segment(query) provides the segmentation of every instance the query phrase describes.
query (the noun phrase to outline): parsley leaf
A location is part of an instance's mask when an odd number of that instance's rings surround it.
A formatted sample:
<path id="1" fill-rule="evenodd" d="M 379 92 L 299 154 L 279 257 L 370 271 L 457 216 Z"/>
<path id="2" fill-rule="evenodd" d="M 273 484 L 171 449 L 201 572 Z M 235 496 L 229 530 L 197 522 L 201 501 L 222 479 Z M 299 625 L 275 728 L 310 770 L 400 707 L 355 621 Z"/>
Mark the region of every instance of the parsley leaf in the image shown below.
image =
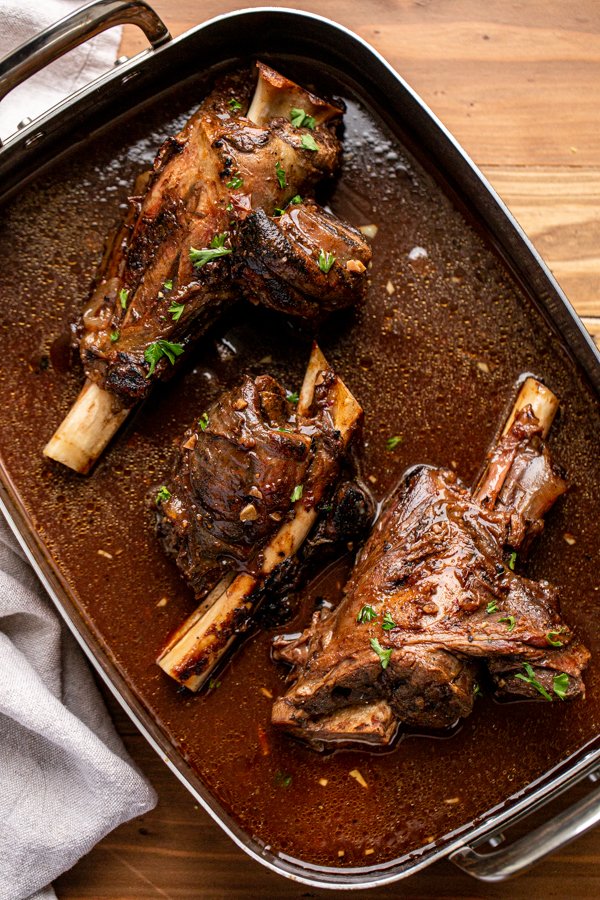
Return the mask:
<path id="1" fill-rule="evenodd" d="M 225 241 L 227 237 L 227 232 L 219 234 L 218 233 L 214 235 L 209 244 L 209 247 L 213 249 L 219 249 L 224 247 Z"/>
<path id="2" fill-rule="evenodd" d="M 509 568 L 513 571 L 514 571 L 515 565 L 517 558 L 517 553 L 513 551 L 510 555 L 508 563 Z"/>
<path id="3" fill-rule="evenodd" d="M 299 402 L 299 395 L 298 391 L 293 393 L 288 393 L 286 396 L 287 401 L 291 403 L 296 404 Z"/>
<path id="4" fill-rule="evenodd" d="M 399 445 L 403 442 L 403 437 L 400 435 L 395 435 L 387 439 L 386 444 L 386 448 L 388 451 L 392 451 Z"/>
<path id="5" fill-rule="evenodd" d="M 300 195 L 296 195 L 290 200 L 290 204 L 298 205 L 302 203 L 302 198 Z"/>
<path id="6" fill-rule="evenodd" d="M 166 486 L 161 486 L 156 496 L 156 503 L 167 502 L 171 497 L 171 493 Z"/>
<path id="7" fill-rule="evenodd" d="M 110 338 L 111 343 L 112 343 L 116 342 L 119 338 L 121 333 L 117 330 L 111 331 Z"/>
<path id="8" fill-rule="evenodd" d="M 321 271 L 326 274 L 330 271 L 334 263 L 336 258 L 332 253 L 326 252 L 321 248 L 318 259 L 318 265 Z"/>
<path id="9" fill-rule="evenodd" d="M 382 668 L 384 670 L 388 667 L 390 659 L 392 652 L 391 648 L 384 650 L 381 646 L 377 638 L 373 638 L 370 642 L 371 647 L 378 656 L 380 660 Z"/>
<path id="10" fill-rule="evenodd" d="M 243 186 L 243 179 L 237 175 L 234 175 L 226 184 L 227 187 L 234 190 L 239 188 Z"/>
<path id="11" fill-rule="evenodd" d="M 168 291 L 171 291 L 173 287 L 173 282 L 171 279 L 166 281 L 163 284 L 163 288 Z"/>
<path id="12" fill-rule="evenodd" d="M 122 309 L 126 309 L 129 294 L 129 290 L 122 288 L 119 292 L 119 298 Z"/>
<path id="13" fill-rule="evenodd" d="M 205 412 L 199 417 L 198 424 L 202 431 L 205 431 L 208 426 L 209 422 L 209 417 L 207 412 Z"/>
<path id="14" fill-rule="evenodd" d="M 491 614 L 497 611 L 497 605 L 496 600 L 491 600 L 488 604 L 486 608 L 486 614 Z"/>
<path id="15" fill-rule="evenodd" d="M 386 611 L 382 624 L 382 628 L 387 631 L 391 630 L 398 626 L 393 620 L 390 613 Z"/>
<path id="16" fill-rule="evenodd" d="M 154 372 L 158 362 L 164 355 L 172 365 L 175 363 L 175 358 L 183 354 L 185 348 L 180 344 L 167 341 L 161 339 L 149 345 L 144 352 L 144 360 L 151 365 L 146 377 L 149 378 Z"/>
<path id="17" fill-rule="evenodd" d="M 235 98 L 233 97 L 229 99 L 228 104 L 231 110 L 235 112 L 241 109 L 243 105 Z"/>
<path id="18" fill-rule="evenodd" d="M 301 499 L 303 494 L 303 485 L 296 485 L 294 488 L 290 498 L 291 501 L 294 502 Z"/>
<path id="19" fill-rule="evenodd" d="M 221 246 L 208 249 L 200 249 L 190 248 L 189 254 L 191 262 L 192 262 L 195 268 L 201 268 L 209 262 L 232 253 L 231 249 Z"/>
<path id="20" fill-rule="evenodd" d="M 557 647 L 562 647 L 563 643 L 560 639 L 560 632 L 555 632 L 551 631 L 546 634 L 546 639 L 548 643 L 552 646 Z"/>
<path id="21" fill-rule="evenodd" d="M 172 302 L 168 310 L 172 315 L 173 321 L 178 322 L 185 308 L 185 304 L 181 303 Z"/>
<path id="22" fill-rule="evenodd" d="M 281 787 L 288 788 L 292 782 L 292 776 L 279 771 L 275 775 L 275 784 Z"/>
<path id="23" fill-rule="evenodd" d="M 569 676 L 565 673 L 553 676 L 553 691 L 561 700 L 565 699 L 566 694 L 569 684 Z"/>
<path id="24" fill-rule="evenodd" d="M 507 628 L 508 632 L 512 632 L 515 626 L 516 621 L 514 615 L 510 615 L 499 619 L 499 623 L 507 623 Z"/>
<path id="25" fill-rule="evenodd" d="M 316 124 L 315 118 L 309 115 L 301 108 L 290 108 L 290 121 L 294 127 L 306 127 L 314 131 Z"/>
<path id="26" fill-rule="evenodd" d="M 523 667 L 527 674 L 517 673 L 515 677 L 531 685 L 547 700 L 551 701 L 552 697 L 544 687 L 537 679 L 533 669 L 529 663 L 523 663 Z"/>
<path id="27" fill-rule="evenodd" d="M 371 605 L 363 605 L 358 614 L 357 619 L 358 624 L 364 624 L 369 622 L 373 620 L 377 617 L 377 614 Z"/>
<path id="28" fill-rule="evenodd" d="M 302 148 L 310 151 L 317 152 L 319 148 L 312 135 L 302 134 L 301 145 Z"/>
<path id="29" fill-rule="evenodd" d="M 279 161 L 277 161 L 275 165 L 275 169 L 278 182 L 281 189 L 285 189 L 287 187 L 286 174 Z"/>

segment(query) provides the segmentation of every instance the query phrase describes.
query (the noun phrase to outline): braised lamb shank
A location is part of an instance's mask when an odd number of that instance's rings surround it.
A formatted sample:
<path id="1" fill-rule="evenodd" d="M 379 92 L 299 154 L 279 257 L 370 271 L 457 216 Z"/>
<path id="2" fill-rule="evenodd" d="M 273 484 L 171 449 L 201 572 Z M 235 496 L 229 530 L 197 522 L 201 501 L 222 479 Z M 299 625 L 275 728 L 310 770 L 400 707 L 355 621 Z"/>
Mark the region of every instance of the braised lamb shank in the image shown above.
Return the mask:
<path id="1" fill-rule="evenodd" d="M 270 591 L 277 595 L 295 573 L 301 549 L 315 551 L 327 544 L 344 543 L 365 531 L 372 519 L 372 502 L 359 487 L 341 478 L 348 447 L 362 421 L 362 410 L 315 345 L 300 394 L 290 399 L 280 384 L 270 376 L 245 377 L 239 386 L 223 395 L 184 436 L 172 477 L 158 494 L 158 534 L 167 552 L 172 555 L 201 605 L 171 639 L 159 659 L 160 666 L 177 681 L 195 691 L 203 683 L 237 635 L 249 627 L 260 603 Z"/>
<path id="2" fill-rule="evenodd" d="M 478 486 L 471 493 L 452 471 L 423 467 L 412 469 L 392 498 L 358 559 L 340 605 L 333 612 L 317 611 L 309 628 L 300 636 L 281 637 L 275 641 L 275 656 L 293 665 L 289 690 L 274 703 L 272 723 L 314 744 L 338 740 L 362 741 L 385 746 L 392 740 L 400 724 L 436 728 L 448 726 L 472 711 L 480 664 L 486 664 L 498 695 L 550 701 L 575 698 L 585 693 L 581 674 L 590 655 L 560 617 L 557 590 L 546 582 L 534 582 L 514 572 L 515 558 L 543 526 L 543 516 L 568 485 L 553 465 L 544 442 L 557 406 L 556 397 L 534 379 L 528 379 Z"/>
<path id="3" fill-rule="evenodd" d="M 170 375 L 173 368 L 223 310 L 242 294 L 288 315 L 315 320 L 330 311 L 358 302 L 364 290 L 370 251 L 360 233 L 322 209 L 310 196 L 317 183 L 334 175 L 340 165 L 342 146 L 336 134 L 344 111 L 343 103 L 325 101 L 259 63 L 257 85 L 249 71 L 224 76 L 177 136 L 165 140 L 151 172 L 139 177 L 127 219 L 108 248 L 78 329 L 79 345 L 87 382 L 77 402 L 45 449 L 45 454 L 83 473 L 88 470 L 133 406 L 148 395 L 154 382 Z"/>

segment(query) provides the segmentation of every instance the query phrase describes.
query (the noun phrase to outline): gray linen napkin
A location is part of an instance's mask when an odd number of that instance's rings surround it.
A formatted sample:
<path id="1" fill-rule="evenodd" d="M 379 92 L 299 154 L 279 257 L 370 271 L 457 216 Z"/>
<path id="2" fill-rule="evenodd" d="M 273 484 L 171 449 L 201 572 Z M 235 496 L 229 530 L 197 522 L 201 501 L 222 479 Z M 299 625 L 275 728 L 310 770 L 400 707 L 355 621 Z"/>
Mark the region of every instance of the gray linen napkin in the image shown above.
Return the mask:
<path id="1" fill-rule="evenodd" d="M 79 648 L 60 620 L 0 514 L 0 900 L 20 900 L 41 889 L 91 849 L 97 841 L 122 822 L 150 810 L 157 800 L 153 790 L 133 766 L 112 724 Z M 53 897 L 52 891 L 41 896 Z"/>
<path id="2" fill-rule="evenodd" d="M 0 900 L 21 900 L 35 894 L 35 900 L 49 900 L 56 896 L 48 883 L 71 866 L 117 825 L 152 808 L 156 802 L 155 792 L 134 767 L 112 725 L 79 648 L 58 617 L 0 514 Z M 6 137 L 27 114 L 31 119 L 114 64 L 120 39 L 120 29 L 113 29 L 66 56 L 18 88 L 0 103 L 0 137 Z M 79 0 L 0 0 L 0 58 L 49 24 L 83 4 Z"/>

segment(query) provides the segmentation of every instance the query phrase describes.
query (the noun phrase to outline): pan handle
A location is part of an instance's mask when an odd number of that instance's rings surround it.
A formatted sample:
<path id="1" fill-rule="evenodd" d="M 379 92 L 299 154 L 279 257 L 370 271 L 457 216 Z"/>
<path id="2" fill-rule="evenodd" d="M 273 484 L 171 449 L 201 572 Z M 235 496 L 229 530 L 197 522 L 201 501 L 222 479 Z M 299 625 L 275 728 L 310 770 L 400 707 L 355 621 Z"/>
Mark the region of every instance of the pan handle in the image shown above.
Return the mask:
<path id="1" fill-rule="evenodd" d="M 450 855 L 450 860 L 458 867 L 471 876 L 486 882 L 498 882 L 512 877 L 539 861 L 543 857 L 561 848 L 600 823 L 600 788 L 598 788 L 533 831 L 509 845 L 484 854 L 478 853 L 473 847 L 467 846 L 460 848 Z M 488 835 L 484 840 L 490 840 Z"/>
<path id="2" fill-rule="evenodd" d="M 154 50 L 169 41 L 171 36 L 166 26 L 150 6 L 143 0 L 96 0 L 65 17 L 24 43 L 0 61 L 0 101 L 4 98 L 12 89 L 62 55 L 110 27 L 125 24 L 137 25 L 145 34 Z"/>

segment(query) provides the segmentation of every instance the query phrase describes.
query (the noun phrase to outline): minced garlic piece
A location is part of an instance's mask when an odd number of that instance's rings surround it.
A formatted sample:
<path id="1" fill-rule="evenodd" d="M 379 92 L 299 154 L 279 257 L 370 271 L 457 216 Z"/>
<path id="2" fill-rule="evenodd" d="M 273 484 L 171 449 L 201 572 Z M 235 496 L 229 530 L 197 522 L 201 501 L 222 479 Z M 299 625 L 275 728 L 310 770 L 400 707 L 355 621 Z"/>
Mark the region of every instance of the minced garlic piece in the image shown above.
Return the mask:
<path id="1" fill-rule="evenodd" d="M 255 506 L 250 503 L 245 506 L 241 511 L 239 515 L 239 519 L 243 522 L 256 520 L 258 517 L 258 512 Z"/>
<path id="2" fill-rule="evenodd" d="M 378 226 L 374 224 L 367 224 L 369 225 L 360 226 L 358 229 L 364 236 L 370 239 L 374 239 L 376 237 L 378 230 Z"/>
<path id="3" fill-rule="evenodd" d="M 353 777 L 363 788 L 367 789 L 368 785 L 361 773 L 358 769 L 354 769 L 349 772 L 350 777 Z"/>

